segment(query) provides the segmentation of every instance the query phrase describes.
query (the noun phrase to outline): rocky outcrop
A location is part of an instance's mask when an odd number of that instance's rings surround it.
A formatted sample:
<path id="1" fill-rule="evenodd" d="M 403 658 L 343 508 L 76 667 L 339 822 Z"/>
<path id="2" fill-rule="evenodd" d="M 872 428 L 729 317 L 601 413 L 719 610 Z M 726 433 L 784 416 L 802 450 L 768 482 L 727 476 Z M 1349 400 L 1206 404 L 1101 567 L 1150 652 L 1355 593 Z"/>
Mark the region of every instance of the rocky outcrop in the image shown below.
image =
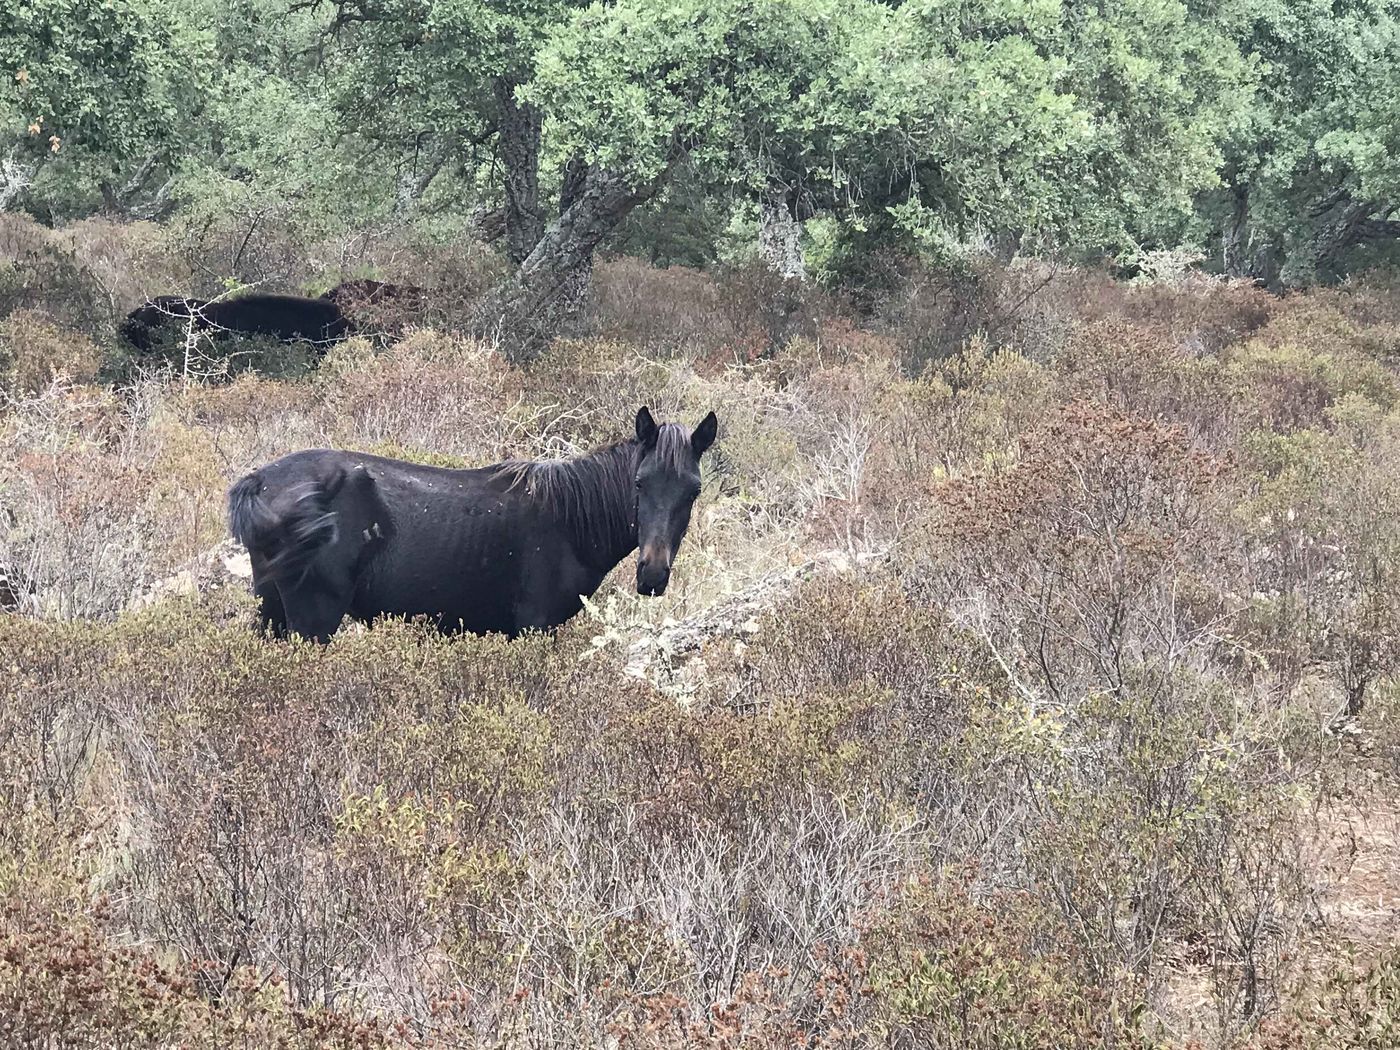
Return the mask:
<path id="1" fill-rule="evenodd" d="M 694 616 L 662 627 L 631 643 L 626 652 L 625 673 L 633 677 L 646 679 L 663 688 L 687 690 L 687 680 L 701 669 L 695 665 L 704 646 L 721 640 L 741 644 L 749 637 L 759 632 L 761 618 L 779 604 L 805 580 L 819 575 L 850 573 L 882 559 L 882 554 L 851 554 L 829 550 L 787 569 L 767 575 Z"/>

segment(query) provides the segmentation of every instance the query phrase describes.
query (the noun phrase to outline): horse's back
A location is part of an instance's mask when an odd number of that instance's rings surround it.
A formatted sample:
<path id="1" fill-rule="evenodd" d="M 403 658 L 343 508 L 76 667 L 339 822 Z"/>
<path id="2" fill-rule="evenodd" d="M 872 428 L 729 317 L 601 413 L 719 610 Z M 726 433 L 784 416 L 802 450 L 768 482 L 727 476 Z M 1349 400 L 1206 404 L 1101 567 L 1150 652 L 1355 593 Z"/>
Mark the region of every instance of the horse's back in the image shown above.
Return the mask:
<path id="1" fill-rule="evenodd" d="M 207 304 L 203 310 L 203 317 L 213 326 L 243 333 L 269 335 L 285 340 L 304 339 L 315 342 L 337 339 L 347 334 L 349 326 L 339 306 L 335 302 L 324 299 L 268 293 L 249 295 Z"/>

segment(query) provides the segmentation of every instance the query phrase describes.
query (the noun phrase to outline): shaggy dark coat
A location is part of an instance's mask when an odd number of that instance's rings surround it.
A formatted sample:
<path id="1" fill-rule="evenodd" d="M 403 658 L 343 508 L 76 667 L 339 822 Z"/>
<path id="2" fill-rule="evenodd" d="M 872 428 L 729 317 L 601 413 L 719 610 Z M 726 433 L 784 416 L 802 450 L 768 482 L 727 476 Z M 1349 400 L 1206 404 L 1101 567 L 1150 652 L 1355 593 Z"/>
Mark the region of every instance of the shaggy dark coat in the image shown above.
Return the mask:
<path id="1" fill-rule="evenodd" d="M 139 351 L 148 352 L 163 338 L 167 328 L 178 320 L 189 317 L 192 311 L 197 310 L 204 305 L 204 301 L 177 296 L 157 296 L 129 313 L 119 327 L 118 332 L 123 339 Z"/>

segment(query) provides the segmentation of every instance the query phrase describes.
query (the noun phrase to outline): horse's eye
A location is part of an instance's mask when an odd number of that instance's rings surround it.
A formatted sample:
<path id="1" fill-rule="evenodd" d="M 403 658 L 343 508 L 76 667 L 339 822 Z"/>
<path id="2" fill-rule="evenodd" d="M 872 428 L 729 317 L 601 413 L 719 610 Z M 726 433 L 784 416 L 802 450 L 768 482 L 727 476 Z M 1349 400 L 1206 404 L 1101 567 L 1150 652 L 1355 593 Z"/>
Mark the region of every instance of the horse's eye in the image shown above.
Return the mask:
<path id="1" fill-rule="evenodd" d="M 641 477 L 637 477 L 635 480 L 635 488 L 640 489 L 642 485 Z"/>

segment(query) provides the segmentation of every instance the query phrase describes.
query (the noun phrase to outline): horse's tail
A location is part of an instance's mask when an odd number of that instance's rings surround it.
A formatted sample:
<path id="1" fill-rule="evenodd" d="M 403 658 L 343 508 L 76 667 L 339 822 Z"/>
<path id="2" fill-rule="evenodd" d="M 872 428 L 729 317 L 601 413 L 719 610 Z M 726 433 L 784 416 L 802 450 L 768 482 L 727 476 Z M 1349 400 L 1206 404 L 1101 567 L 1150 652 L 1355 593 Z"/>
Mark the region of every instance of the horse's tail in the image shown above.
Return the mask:
<path id="1" fill-rule="evenodd" d="M 233 484 L 228 493 L 228 518 L 231 535 L 251 553 L 256 553 L 273 579 L 283 579 L 303 571 L 321 548 L 335 542 L 337 535 L 337 513 L 331 509 L 331 501 L 346 479 L 344 469 L 337 468 L 332 476 L 324 480 L 306 482 L 287 490 L 287 497 L 274 506 L 264 493 L 264 479 L 255 471 Z"/>

